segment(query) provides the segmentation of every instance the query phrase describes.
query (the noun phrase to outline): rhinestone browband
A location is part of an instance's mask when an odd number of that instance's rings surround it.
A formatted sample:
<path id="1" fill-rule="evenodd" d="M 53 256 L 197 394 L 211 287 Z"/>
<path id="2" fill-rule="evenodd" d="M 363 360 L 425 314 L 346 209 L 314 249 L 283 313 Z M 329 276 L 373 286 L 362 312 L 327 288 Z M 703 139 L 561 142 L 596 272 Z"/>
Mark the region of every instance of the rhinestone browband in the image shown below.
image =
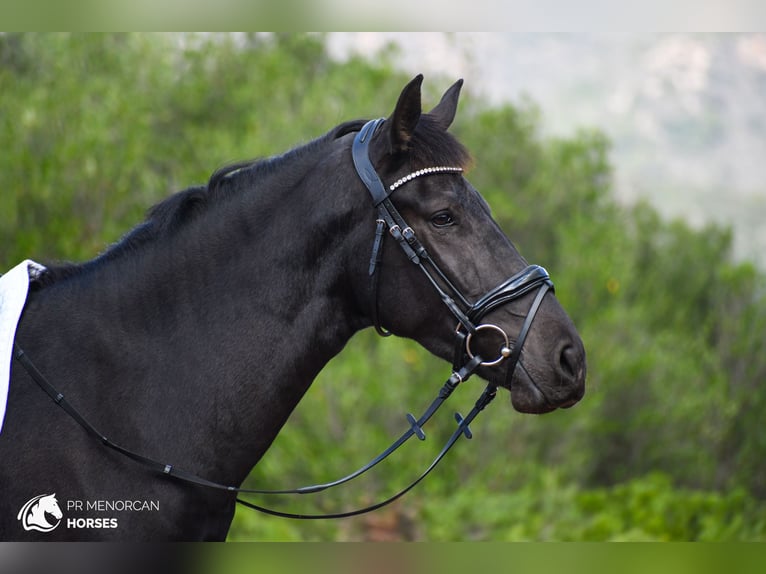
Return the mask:
<path id="1" fill-rule="evenodd" d="M 401 178 L 389 186 L 389 191 L 392 192 L 402 185 L 420 176 L 425 175 L 439 173 L 456 173 L 464 171 L 459 167 L 439 166 L 435 167 L 425 168 L 409 174 Z"/>

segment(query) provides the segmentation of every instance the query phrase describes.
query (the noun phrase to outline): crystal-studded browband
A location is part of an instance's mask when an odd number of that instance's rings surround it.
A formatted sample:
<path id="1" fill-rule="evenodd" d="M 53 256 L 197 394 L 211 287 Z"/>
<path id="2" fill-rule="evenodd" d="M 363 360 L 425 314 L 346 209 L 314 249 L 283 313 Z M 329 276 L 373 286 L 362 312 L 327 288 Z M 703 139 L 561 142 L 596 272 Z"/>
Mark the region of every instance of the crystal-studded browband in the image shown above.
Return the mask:
<path id="1" fill-rule="evenodd" d="M 392 192 L 402 185 L 420 176 L 439 173 L 458 173 L 463 171 L 463 169 L 459 167 L 439 166 L 435 167 L 426 168 L 413 172 L 401 178 L 389 186 L 389 191 Z"/>

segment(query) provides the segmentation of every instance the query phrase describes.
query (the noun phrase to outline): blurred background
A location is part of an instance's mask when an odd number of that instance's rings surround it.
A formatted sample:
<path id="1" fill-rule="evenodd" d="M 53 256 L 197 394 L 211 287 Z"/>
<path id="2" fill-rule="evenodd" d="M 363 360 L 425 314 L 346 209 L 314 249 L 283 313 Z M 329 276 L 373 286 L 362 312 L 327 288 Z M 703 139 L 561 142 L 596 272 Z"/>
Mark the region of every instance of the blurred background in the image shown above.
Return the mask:
<path id="1" fill-rule="evenodd" d="M 575 408 L 538 417 L 514 412 L 504 394 L 473 423 L 474 440 L 460 442 L 436 471 L 400 502 L 370 515 L 349 520 L 294 522 L 238 510 L 230 540 L 766 540 L 766 388 L 766 357 L 762 342 L 766 319 L 766 227 L 766 36 L 757 34 L 699 35 L 288 33 L 262 34 L 0 35 L 0 269 L 7 269 L 26 257 L 42 261 L 91 259 L 142 219 L 147 208 L 173 192 L 205 181 L 216 168 L 233 161 L 277 154 L 320 135 L 344 120 L 388 115 L 405 83 L 416 73 L 424 72 L 424 108 L 429 109 L 457 77 L 467 80 L 453 131 L 473 153 L 477 164 L 468 177 L 489 202 L 498 221 L 529 261 L 544 265 L 552 273 L 558 296 L 580 330 L 588 353 L 588 393 Z M 420 414 L 449 374 L 449 367 L 409 341 L 378 338 L 363 331 L 324 370 L 246 485 L 268 488 L 294 487 L 334 479 L 364 464 L 406 429 L 405 413 Z M 484 385 L 473 380 L 460 388 L 426 429 L 428 440 L 409 445 L 373 472 L 337 490 L 295 499 L 252 500 L 293 512 L 336 512 L 375 502 L 405 486 L 425 468 L 455 427 L 449 408 L 467 413 Z"/>

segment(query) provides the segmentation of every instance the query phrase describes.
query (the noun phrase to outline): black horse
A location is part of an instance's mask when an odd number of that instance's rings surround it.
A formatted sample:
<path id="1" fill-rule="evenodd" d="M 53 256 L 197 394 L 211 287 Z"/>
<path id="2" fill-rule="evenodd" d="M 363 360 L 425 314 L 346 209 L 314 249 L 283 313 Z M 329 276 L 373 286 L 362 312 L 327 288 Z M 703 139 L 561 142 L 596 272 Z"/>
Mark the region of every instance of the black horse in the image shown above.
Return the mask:
<path id="1" fill-rule="evenodd" d="M 146 220 L 97 258 L 83 264 L 51 266 L 32 286 L 15 341 L 38 371 L 94 426 L 116 443 L 214 482 L 239 486 L 265 452 L 322 367 L 339 352 L 355 332 L 371 326 L 413 339 L 441 358 L 453 359 L 457 333 L 461 354 L 484 380 L 509 390 L 513 406 L 521 412 L 540 413 L 575 404 L 584 394 L 585 352 L 574 326 L 556 300 L 543 268 L 529 267 L 494 221 L 484 200 L 460 173 L 471 161 L 466 150 L 447 130 L 454 119 L 462 80 L 451 87 L 431 113 L 421 113 L 421 75 L 405 86 L 392 115 L 384 121 L 343 123 L 312 142 L 270 159 L 231 166 L 213 174 L 207 186 L 180 191 L 151 209 Z M 5 425 L 0 436 L 0 539 L 221 540 L 226 536 L 235 508 L 236 493 L 178 481 L 100 444 L 72 416 L 55 405 L 20 360 L 13 363 Z M 61 515 L 48 516 L 52 531 L 23 530 L 19 511 L 34 497 L 55 495 Z"/>

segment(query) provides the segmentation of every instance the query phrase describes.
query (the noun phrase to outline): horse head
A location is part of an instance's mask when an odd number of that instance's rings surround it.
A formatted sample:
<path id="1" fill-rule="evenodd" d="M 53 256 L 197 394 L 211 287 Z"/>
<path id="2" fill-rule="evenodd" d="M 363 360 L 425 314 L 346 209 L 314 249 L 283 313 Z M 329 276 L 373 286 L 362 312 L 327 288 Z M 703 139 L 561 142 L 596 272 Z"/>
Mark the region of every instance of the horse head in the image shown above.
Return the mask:
<path id="1" fill-rule="evenodd" d="M 369 190 L 378 211 L 376 237 L 367 240 L 375 246 L 365 273 L 371 278 L 367 292 L 370 320 L 381 330 L 416 340 L 436 355 L 456 363 L 477 356 L 482 360 L 476 372 L 491 383 L 509 389 L 513 406 L 521 412 L 540 413 L 574 405 L 584 394 L 586 367 L 584 346 L 571 320 L 556 299 L 547 272 L 541 267 L 529 266 L 492 217 L 488 204 L 462 174 L 471 165 L 468 151 L 448 132 L 456 113 L 462 80 L 455 83 L 428 114 L 421 111 L 421 75 L 405 86 L 390 117 L 366 124 L 355 140 L 354 155 L 357 171 Z M 392 235 L 402 249 L 393 246 Z M 371 213 L 369 230 L 376 218 Z"/>

